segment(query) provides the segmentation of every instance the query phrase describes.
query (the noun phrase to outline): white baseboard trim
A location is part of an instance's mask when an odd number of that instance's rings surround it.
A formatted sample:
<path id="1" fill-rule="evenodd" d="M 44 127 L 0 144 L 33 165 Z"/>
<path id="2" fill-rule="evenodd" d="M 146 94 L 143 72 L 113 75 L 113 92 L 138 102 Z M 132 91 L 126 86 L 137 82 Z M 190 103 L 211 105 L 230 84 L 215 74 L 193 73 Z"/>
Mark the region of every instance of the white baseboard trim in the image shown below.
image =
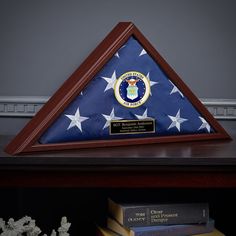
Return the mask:
<path id="1" fill-rule="evenodd" d="M 48 101 L 49 97 L 45 96 L 0 96 L 0 117 L 33 117 L 46 102 Z M 210 112 L 216 119 L 231 120 L 236 120 L 236 99 L 221 99 L 205 98 L 201 99 L 201 101 L 207 108 Z"/>

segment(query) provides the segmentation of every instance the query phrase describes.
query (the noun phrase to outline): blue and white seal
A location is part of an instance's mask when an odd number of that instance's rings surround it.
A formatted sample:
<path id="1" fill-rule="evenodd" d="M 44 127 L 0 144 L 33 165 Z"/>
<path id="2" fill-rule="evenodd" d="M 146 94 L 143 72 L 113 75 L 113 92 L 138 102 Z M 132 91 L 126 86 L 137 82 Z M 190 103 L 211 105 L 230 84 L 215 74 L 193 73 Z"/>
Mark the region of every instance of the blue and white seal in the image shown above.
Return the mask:
<path id="1" fill-rule="evenodd" d="M 122 105 L 129 108 L 135 108 L 140 106 L 146 102 L 150 94 L 150 84 L 149 80 L 146 76 L 139 72 L 135 71 L 130 71 L 121 75 L 117 80 L 115 84 L 114 89 L 115 96 L 118 102 Z"/>

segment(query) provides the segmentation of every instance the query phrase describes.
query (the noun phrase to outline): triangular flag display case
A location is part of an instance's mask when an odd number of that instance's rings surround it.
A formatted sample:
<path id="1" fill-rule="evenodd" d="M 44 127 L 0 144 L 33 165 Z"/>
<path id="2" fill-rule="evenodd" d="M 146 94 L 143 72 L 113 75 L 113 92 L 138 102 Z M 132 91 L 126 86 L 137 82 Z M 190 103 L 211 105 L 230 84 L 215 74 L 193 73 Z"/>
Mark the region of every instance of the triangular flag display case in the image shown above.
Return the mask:
<path id="1" fill-rule="evenodd" d="M 117 25 L 61 87 L 56 92 L 34 117 L 8 145 L 5 150 L 9 154 L 31 153 L 38 151 L 47 151 L 98 147 L 117 146 L 157 143 L 219 139 L 230 139 L 230 137 L 204 106 L 136 27 L 132 22 L 122 22 Z"/>

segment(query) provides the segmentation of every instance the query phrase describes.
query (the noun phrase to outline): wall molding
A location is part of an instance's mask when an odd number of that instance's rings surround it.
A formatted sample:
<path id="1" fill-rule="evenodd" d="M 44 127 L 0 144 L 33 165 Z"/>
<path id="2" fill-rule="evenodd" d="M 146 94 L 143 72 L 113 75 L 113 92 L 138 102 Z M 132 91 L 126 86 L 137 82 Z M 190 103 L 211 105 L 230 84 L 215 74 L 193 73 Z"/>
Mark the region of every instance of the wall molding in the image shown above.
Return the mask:
<path id="1" fill-rule="evenodd" d="M 47 101 L 48 101 L 49 97 L 45 96 L 0 96 L 0 117 L 33 117 Z"/>
<path id="2" fill-rule="evenodd" d="M 39 110 L 48 100 L 51 97 L 43 96 L 0 96 L 0 117 L 33 117 Z M 210 112 L 216 119 L 231 120 L 236 119 L 236 99 L 222 99 L 206 98 L 202 98 L 201 101 L 207 108 Z"/>

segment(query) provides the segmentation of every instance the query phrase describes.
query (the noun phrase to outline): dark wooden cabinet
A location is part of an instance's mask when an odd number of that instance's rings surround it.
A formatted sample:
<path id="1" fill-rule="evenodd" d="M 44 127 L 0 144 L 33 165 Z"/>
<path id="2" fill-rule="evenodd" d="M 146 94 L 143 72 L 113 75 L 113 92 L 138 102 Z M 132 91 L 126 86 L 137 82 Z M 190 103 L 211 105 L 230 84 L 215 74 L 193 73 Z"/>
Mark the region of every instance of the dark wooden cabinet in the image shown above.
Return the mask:
<path id="1" fill-rule="evenodd" d="M 236 122 L 225 122 L 225 125 L 234 140 L 230 141 L 208 141 L 166 144 L 155 144 L 124 147 L 87 149 L 61 153 L 42 153 L 35 156 L 19 156 L 15 157 L 9 156 L 2 152 L 0 160 L 0 183 L 1 217 L 8 218 L 12 216 L 16 218 L 26 215 L 30 215 L 36 219 L 39 225 L 46 233 L 51 234 L 48 230 L 59 226 L 60 218 L 66 214 L 72 223 L 71 235 L 94 235 L 94 223 L 103 224 L 106 219 L 106 207 L 107 197 L 114 197 L 124 199 L 163 201 L 169 202 L 182 201 L 195 202 L 200 201 L 209 202 L 211 217 L 215 219 L 216 226 L 227 235 L 236 235 L 233 216 L 236 211 L 236 140 Z M 1 147 L 5 146 L 11 137 L 1 136 Z"/>

